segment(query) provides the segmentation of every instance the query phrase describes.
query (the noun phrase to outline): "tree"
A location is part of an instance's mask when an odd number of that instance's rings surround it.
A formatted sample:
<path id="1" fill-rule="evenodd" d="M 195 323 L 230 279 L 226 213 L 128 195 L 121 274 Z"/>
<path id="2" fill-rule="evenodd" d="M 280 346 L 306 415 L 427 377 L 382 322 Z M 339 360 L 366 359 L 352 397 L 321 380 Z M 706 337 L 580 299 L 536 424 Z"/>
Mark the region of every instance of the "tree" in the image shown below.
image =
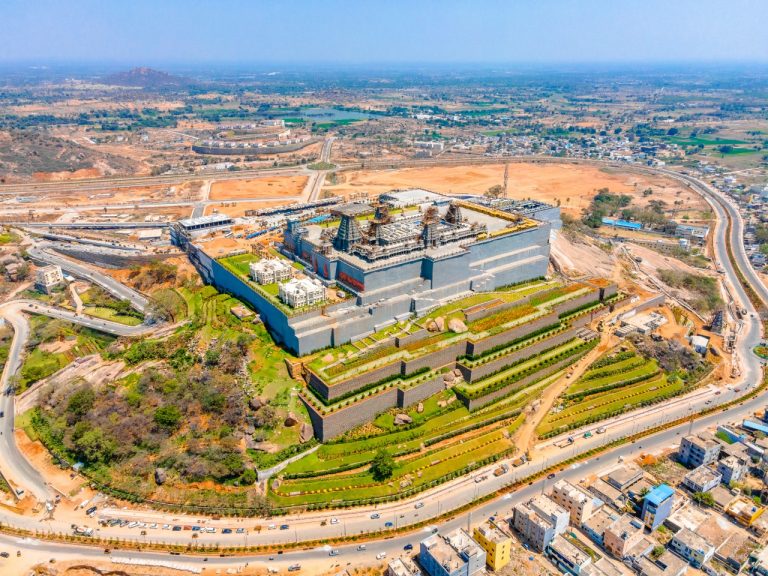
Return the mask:
<path id="1" fill-rule="evenodd" d="M 76 418 L 81 418 L 89 412 L 93 406 L 95 401 L 95 394 L 93 390 L 90 386 L 84 386 L 71 395 L 67 404 L 67 411 Z"/>
<path id="2" fill-rule="evenodd" d="M 255 483 L 257 479 L 257 473 L 252 469 L 248 467 L 242 474 L 239 481 L 241 485 L 251 485 Z"/>
<path id="3" fill-rule="evenodd" d="M 389 478 L 393 475 L 395 464 L 394 459 L 388 451 L 384 449 L 380 449 L 372 460 L 370 470 L 374 479 L 377 481 L 383 481 Z"/>
<path id="4" fill-rule="evenodd" d="M 168 431 L 172 431 L 176 429 L 181 421 L 182 415 L 178 407 L 174 405 L 169 404 L 160 407 L 155 411 L 154 418 L 155 423 L 162 428 Z"/>
<path id="5" fill-rule="evenodd" d="M 502 195 L 504 190 L 503 186 L 497 184 L 489 188 L 483 195 L 490 198 L 497 198 Z"/>
<path id="6" fill-rule="evenodd" d="M 715 502 L 713 497 L 710 492 L 697 492 L 692 495 L 692 499 L 696 502 L 704 506 L 713 507 Z"/>
<path id="7" fill-rule="evenodd" d="M 84 432 L 81 437 L 74 442 L 74 446 L 76 454 L 81 460 L 90 463 L 108 462 L 115 451 L 115 446 L 113 441 L 107 437 L 101 429 L 95 428 Z"/>

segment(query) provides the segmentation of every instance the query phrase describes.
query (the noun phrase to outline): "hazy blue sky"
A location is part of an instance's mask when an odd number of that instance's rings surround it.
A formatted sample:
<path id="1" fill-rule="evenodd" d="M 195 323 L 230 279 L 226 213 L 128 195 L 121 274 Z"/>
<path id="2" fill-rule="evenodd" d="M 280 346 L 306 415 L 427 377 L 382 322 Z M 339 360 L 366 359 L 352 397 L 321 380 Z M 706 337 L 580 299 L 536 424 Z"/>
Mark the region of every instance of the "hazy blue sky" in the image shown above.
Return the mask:
<path id="1" fill-rule="evenodd" d="M 0 61 L 116 61 L 133 65 L 166 63 L 225 62 L 336 62 L 340 63 L 413 62 L 551 62 L 768 61 L 768 0 L 755 0 L 271 0 L 0 0 L 0 21 L 4 22 L 0 42 Z"/>

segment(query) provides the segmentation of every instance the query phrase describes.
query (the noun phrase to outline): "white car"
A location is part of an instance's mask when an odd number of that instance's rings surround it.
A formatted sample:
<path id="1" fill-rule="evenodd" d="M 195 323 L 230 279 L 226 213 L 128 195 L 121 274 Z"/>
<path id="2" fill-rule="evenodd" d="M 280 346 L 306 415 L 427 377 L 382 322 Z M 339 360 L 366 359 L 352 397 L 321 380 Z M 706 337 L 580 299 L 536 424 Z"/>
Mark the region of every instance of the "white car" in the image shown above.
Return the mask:
<path id="1" fill-rule="evenodd" d="M 171 528 L 172 527 L 168 524 L 163 524 L 162 529 L 165 530 L 170 530 Z"/>
<path id="2" fill-rule="evenodd" d="M 338 524 L 339 522 L 338 518 L 334 518 L 336 517 L 332 518 L 331 517 L 330 524 L 333 525 Z"/>
<path id="3" fill-rule="evenodd" d="M 423 507 L 424 505 L 424 503 L 420 501 L 421 502 L 417 502 L 414 507 L 415 509 L 419 509 Z"/>
<path id="4" fill-rule="evenodd" d="M 276 529 L 276 525 L 274 524 L 270 524 L 268 527 L 269 530 L 273 530 Z"/>
<path id="5" fill-rule="evenodd" d="M 376 558 L 377 560 L 381 560 L 385 558 L 386 558 L 387 555 L 386 552 L 382 552 L 378 554 L 377 553 Z"/>
<path id="6" fill-rule="evenodd" d="M 153 523 L 149 525 L 150 530 L 151 529 L 155 529 L 159 526 L 158 525 L 157 523 Z"/>

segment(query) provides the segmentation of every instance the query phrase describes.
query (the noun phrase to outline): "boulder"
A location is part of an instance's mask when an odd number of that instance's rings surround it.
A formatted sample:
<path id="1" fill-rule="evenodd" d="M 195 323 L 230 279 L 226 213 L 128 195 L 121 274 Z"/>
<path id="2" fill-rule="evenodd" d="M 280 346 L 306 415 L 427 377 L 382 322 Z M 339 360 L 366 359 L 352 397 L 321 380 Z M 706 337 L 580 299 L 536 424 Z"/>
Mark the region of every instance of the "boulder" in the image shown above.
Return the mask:
<path id="1" fill-rule="evenodd" d="M 162 468 L 156 468 L 154 474 L 155 482 L 159 485 L 163 485 L 167 480 L 167 472 Z"/>
<path id="2" fill-rule="evenodd" d="M 463 375 L 462 371 L 459 369 L 457 368 L 453 370 L 453 374 L 457 377 L 462 377 Z"/>
<path id="3" fill-rule="evenodd" d="M 445 383 L 449 383 L 449 384 L 454 382 L 456 378 L 453 373 L 454 372 L 449 372 L 444 375 L 443 379 Z"/>
<path id="4" fill-rule="evenodd" d="M 254 398 L 250 398 L 248 403 L 250 408 L 253 410 L 258 410 L 265 404 L 262 400 L 257 397 L 252 397 Z"/>
<path id="5" fill-rule="evenodd" d="M 419 402 L 417 406 L 417 413 L 423 413 L 424 409 L 424 407 L 423 402 Z"/>
<path id="6" fill-rule="evenodd" d="M 464 322 L 457 318 L 451 318 L 448 323 L 448 329 L 455 333 L 465 333 L 468 329 Z"/>
<path id="7" fill-rule="evenodd" d="M 439 331 L 444 331 L 445 329 L 445 321 L 444 317 L 440 316 L 435 319 L 435 322 Z"/>
<path id="8" fill-rule="evenodd" d="M 412 422 L 412 418 L 406 414 L 397 414 L 394 419 L 394 424 L 396 425 L 400 425 L 411 424 Z"/>
<path id="9" fill-rule="evenodd" d="M 284 421 L 284 425 L 287 427 L 291 427 L 294 426 L 300 422 L 292 412 L 289 412 Z"/>
<path id="10" fill-rule="evenodd" d="M 440 331 L 440 329 L 437 324 L 435 320 L 431 320 L 427 322 L 426 327 L 427 331 L 432 332 L 436 332 Z"/>
<path id="11" fill-rule="evenodd" d="M 300 442 L 303 443 L 307 442 L 312 439 L 314 434 L 312 426 L 306 423 L 302 423 L 300 430 Z"/>

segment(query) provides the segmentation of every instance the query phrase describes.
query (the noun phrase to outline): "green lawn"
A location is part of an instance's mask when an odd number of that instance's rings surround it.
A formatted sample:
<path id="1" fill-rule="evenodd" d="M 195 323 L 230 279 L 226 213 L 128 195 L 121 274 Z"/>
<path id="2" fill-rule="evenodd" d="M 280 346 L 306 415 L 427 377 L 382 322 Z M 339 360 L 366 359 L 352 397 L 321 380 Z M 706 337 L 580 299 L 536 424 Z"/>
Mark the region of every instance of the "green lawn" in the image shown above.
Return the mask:
<path id="1" fill-rule="evenodd" d="M 104 307 L 100 307 L 85 307 L 83 311 L 85 314 L 106 320 L 116 322 L 130 326 L 135 326 L 142 323 L 142 319 L 135 316 L 130 316 L 118 314 L 114 309 Z"/>

